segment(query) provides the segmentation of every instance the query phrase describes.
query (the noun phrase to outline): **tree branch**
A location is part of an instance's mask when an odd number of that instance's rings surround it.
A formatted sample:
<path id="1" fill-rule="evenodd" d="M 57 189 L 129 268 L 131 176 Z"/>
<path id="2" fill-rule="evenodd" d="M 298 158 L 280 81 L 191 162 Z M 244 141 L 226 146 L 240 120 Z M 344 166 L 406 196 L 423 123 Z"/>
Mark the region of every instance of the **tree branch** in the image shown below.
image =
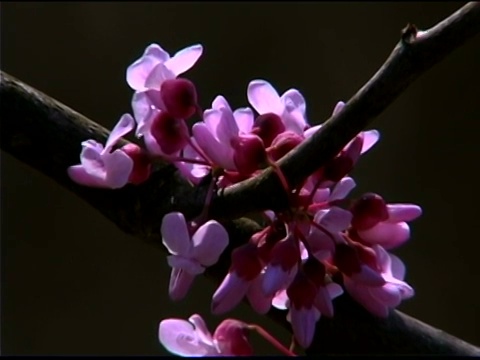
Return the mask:
<path id="1" fill-rule="evenodd" d="M 201 211 L 206 190 L 205 186 L 193 188 L 180 177 L 170 165 L 159 165 L 149 181 L 139 186 L 128 185 L 120 190 L 100 190 L 77 185 L 68 178 L 66 171 L 68 166 L 78 163 L 82 140 L 91 139 L 104 143 L 108 135 L 107 130 L 57 101 L 2 72 L 0 87 L 0 148 L 53 179 L 86 201 L 126 232 L 160 246 L 159 228 L 162 217 L 170 211 L 183 211 L 189 219 Z M 322 129 L 281 160 L 280 165 L 290 184 L 297 184 L 335 155 L 376 116 L 386 108 L 409 84 L 480 30 L 480 3 L 474 2 L 468 4 L 420 37 L 415 37 L 415 30 L 411 25 L 405 29 L 401 40 L 385 63 L 369 82 L 352 97 L 342 112 L 328 120 Z M 345 294 L 336 301 L 336 314 L 334 319 L 321 319 L 317 326 L 316 339 L 307 354 L 376 353 L 480 355 L 480 349 L 397 311 L 393 311 L 389 319 L 378 319 L 369 314 Z M 275 174 L 266 169 L 258 178 L 248 180 L 227 189 L 214 198 L 211 212 L 214 217 L 226 220 L 264 209 L 278 209 L 286 206 L 283 190 Z M 224 222 L 231 237 L 229 250 L 244 242 L 259 228 L 258 224 L 246 219 Z M 218 264 L 208 270 L 206 275 L 220 281 L 228 268 L 230 250 L 226 251 Z M 268 315 L 289 329 L 284 312 L 273 310 Z"/>

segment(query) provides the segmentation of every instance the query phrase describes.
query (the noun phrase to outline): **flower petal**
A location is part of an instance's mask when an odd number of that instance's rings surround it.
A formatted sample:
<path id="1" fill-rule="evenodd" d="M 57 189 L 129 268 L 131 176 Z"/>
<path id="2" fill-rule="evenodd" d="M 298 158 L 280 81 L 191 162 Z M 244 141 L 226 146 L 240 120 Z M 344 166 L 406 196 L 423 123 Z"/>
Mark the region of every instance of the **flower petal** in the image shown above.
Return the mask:
<path id="1" fill-rule="evenodd" d="M 103 145 L 99 144 L 92 140 L 90 140 L 82 143 L 82 150 L 80 156 L 81 164 L 85 172 L 95 177 L 104 181 L 106 176 L 106 172 L 104 160 L 101 155 L 101 151 L 103 151 Z"/>
<path id="2" fill-rule="evenodd" d="M 197 44 L 192 46 L 185 48 L 179 51 L 173 56 L 165 62 L 165 66 L 175 75 L 175 77 L 189 70 L 197 61 L 203 53 L 203 48 L 201 44 Z"/>
<path id="3" fill-rule="evenodd" d="M 225 97 L 219 95 L 213 100 L 212 105 L 212 109 L 216 110 L 220 110 L 221 108 L 225 108 L 231 110 L 231 108 Z"/>
<path id="4" fill-rule="evenodd" d="M 332 113 L 332 116 L 334 116 L 338 114 L 345 106 L 346 105 L 345 102 L 341 101 L 339 101 L 336 105 Z"/>
<path id="5" fill-rule="evenodd" d="M 162 63 L 158 63 L 152 70 L 145 80 L 145 89 L 161 90 L 161 85 L 164 81 L 175 78 L 175 75 Z"/>
<path id="6" fill-rule="evenodd" d="M 93 187 L 105 188 L 107 186 L 103 180 L 97 177 L 86 172 L 83 165 L 76 165 L 70 166 L 67 170 L 69 177 L 75 182 L 81 185 Z"/>
<path id="7" fill-rule="evenodd" d="M 147 78 L 150 74 L 153 69 L 159 62 L 159 61 L 156 57 L 151 55 L 147 55 L 137 60 L 127 68 L 126 75 L 126 79 L 127 83 L 132 89 L 137 91 L 141 91 L 145 90 L 145 83 Z"/>
<path id="8" fill-rule="evenodd" d="M 288 309 L 289 303 L 289 299 L 285 289 L 283 289 L 276 293 L 272 300 L 272 306 L 273 306 L 278 309 L 283 310 L 284 310 Z"/>
<path id="9" fill-rule="evenodd" d="M 392 223 L 401 222 L 406 222 L 411 221 L 417 218 L 422 214 L 422 210 L 420 206 L 412 204 L 387 204 L 387 209 L 389 216 L 387 222 L 394 222 Z"/>
<path id="10" fill-rule="evenodd" d="M 277 92 L 270 83 L 264 80 L 254 80 L 249 83 L 248 87 L 247 92 L 248 101 L 256 111 L 260 114 L 269 113 L 273 113 L 282 116 L 285 108 Z"/>
<path id="11" fill-rule="evenodd" d="M 196 142 L 199 146 L 205 153 L 215 164 L 228 170 L 236 170 L 233 160 L 233 151 L 230 146 L 221 143 L 214 137 L 205 123 L 195 123 L 192 128 L 192 132 Z"/>
<path id="12" fill-rule="evenodd" d="M 109 152 L 114 145 L 124 136 L 130 132 L 135 126 L 135 119 L 129 114 L 127 113 L 122 115 L 120 119 L 111 132 L 107 140 L 103 153 Z"/>
<path id="13" fill-rule="evenodd" d="M 213 295 L 211 306 L 211 310 L 213 314 L 222 314 L 232 309 L 239 304 L 247 292 L 250 282 L 246 281 L 238 276 L 235 272 L 229 272 L 224 279 Z"/>
<path id="14" fill-rule="evenodd" d="M 105 164 L 106 174 L 105 180 L 109 186 L 113 189 L 120 188 L 127 184 L 134 165 L 133 160 L 125 152 L 120 149 L 116 149 L 113 153 L 107 153 L 103 156 Z"/>
<path id="15" fill-rule="evenodd" d="M 159 327 L 158 335 L 160 343 L 170 352 L 176 355 L 187 357 L 190 356 L 204 356 L 217 354 L 215 347 L 202 341 L 192 323 L 181 319 L 166 319 L 160 322 Z"/>
<path id="16" fill-rule="evenodd" d="M 392 223 L 382 222 L 367 230 L 358 231 L 358 235 L 366 242 L 373 245 L 376 244 L 382 245 L 384 248 L 388 250 L 399 246 L 409 239 L 410 235 L 410 230 L 409 226 L 406 222 Z"/>
<path id="17" fill-rule="evenodd" d="M 269 310 L 271 306 L 272 300 L 272 296 L 264 296 L 262 289 L 263 276 L 264 272 L 260 273 L 254 280 L 252 280 L 250 285 L 246 294 L 250 304 L 255 311 L 260 314 L 266 314 Z"/>
<path id="18" fill-rule="evenodd" d="M 296 339 L 299 345 L 303 348 L 308 348 L 311 344 L 313 337 L 315 333 L 315 325 L 317 320 L 318 314 L 315 314 L 316 309 L 312 308 L 308 309 L 304 308 L 297 309 L 293 308 L 290 308 L 290 321 L 292 325 L 292 329 Z"/>
<path id="19" fill-rule="evenodd" d="M 239 130 L 233 114 L 230 109 L 222 108 L 219 110 L 221 114 L 221 118 L 219 123 L 216 129 L 216 136 L 221 143 L 227 145 L 231 143 L 232 138 L 238 135 Z"/>
<path id="20" fill-rule="evenodd" d="M 296 89 L 289 89 L 281 96 L 281 100 L 285 106 L 286 110 L 290 112 L 294 110 L 298 110 L 304 117 L 306 113 L 306 103 L 304 98 L 302 94 Z M 307 125 L 306 123 L 303 125 Z"/>
<path id="21" fill-rule="evenodd" d="M 216 263 L 220 256 L 227 246 L 229 241 L 228 233 L 221 224 L 214 220 L 210 220 L 201 226 L 195 233 L 192 238 L 193 248 L 192 257 L 196 259 L 198 262 L 207 267 Z"/>
<path id="22" fill-rule="evenodd" d="M 179 212 L 172 212 L 165 215 L 162 221 L 161 230 L 163 244 L 171 254 L 176 255 L 189 256 L 192 246 L 186 222 L 183 214 Z"/>
<path id="23" fill-rule="evenodd" d="M 240 134 L 247 134 L 251 132 L 254 122 L 254 115 L 252 109 L 246 107 L 244 108 L 240 108 L 234 111 L 233 114 L 236 123 Z"/>
<path id="24" fill-rule="evenodd" d="M 378 140 L 379 140 L 380 136 L 379 132 L 376 130 L 368 130 L 370 131 L 366 131 L 362 132 L 363 136 L 363 145 L 361 150 L 361 154 L 367 152 L 370 148 L 374 146 Z"/>
<path id="25" fill-rule="evenodd" d="M 350 177 L 343 177 L 337 184 L 333 189 L 329 198 L 330 201 L 344 199 L 356 185 L 355 181 Z"/>
<path id="26" fill-rule="evenodd" d="M 169 284 L 169 295 L 172 300 L 178 301 L 184 298 L 187 294 L 191 286 L 196 275 L 191 274 L 181 268 L 173 267 L 171 273 Z"/>
<path id="27" fill-rule="evenodd" d="M 336 206 L 332 206 L 326 214 L 318 216 L 317 217 L 317 213 L 314 217 L 314 221 L 316 222 L 328 230 L 333 233 L 345 230 L 350 224 L 351 220 L 353 216 L 351 212 Z"/>
<path id="28" fill-rule="evenodd" d="M 406 272 L 406 268 L 402 260 L 393 254 L 389 254 L 389 255 L 391 262 L 391 272 L 393 277 L 399 280 L 404 280 Z"/>

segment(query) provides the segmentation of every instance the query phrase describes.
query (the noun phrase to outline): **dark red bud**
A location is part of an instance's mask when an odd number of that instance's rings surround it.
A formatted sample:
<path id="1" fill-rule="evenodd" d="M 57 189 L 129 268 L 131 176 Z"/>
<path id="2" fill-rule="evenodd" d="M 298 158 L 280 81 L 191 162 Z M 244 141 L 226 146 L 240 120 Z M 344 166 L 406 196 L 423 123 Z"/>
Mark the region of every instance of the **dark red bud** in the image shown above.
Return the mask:
<path id="1" fill-rule="evenodd" d="M 197 101 L 197 94 L 195 86 L 192 82 L 186 79 L 171 79 L 163 82 L 160 90 L 161 94 L 161 98 L 168 112 L 176 119 L 186 119 L 194 115 L 198 108 Z"/>
<path id="2" fill-rule="evenodd" d="M 326 180 L 330 180 L 336 182 L 340 181 L 343 177 L 347 175 L 353 168 L 354 163 L 351 158 L 344 154 L 340 154 L 340 155 L 331 160 L 327 163 L 323 169 L 323 176 Z"/>
<path id="3" fill-rule="evenodd" d="M 260 260 L 258 254 L 257 246 L 251 243 L 247 243 L 233 250 L 231 256 L 231 267 L 238 275 L 240 277 L 247 281 L 252 280 L 257 277 L 260 273 L 263 267 Z"/>
<path id="4" fill-rule="evenodd" d="M 285 127 L 280 117 L 273 113 L 267 113 L 261 115 L 256 118 L 255 122 L 255 126 L 252 132 L 260 137 L 263 141 L 266 147 L 270 146 L 274 139 L 280 134 L 285 131 Z"/>
<path id="5" fill-rule="evenodd" d="M 291 238 L 287 238 L 277 243 L 272 249 L 271 256 L 271 264 L 275 266 L 275 265 L 279 265 L 285 272 L 291 269 L 300 261 L 300 252 L 299 247 L 295 240 Z"/>
<path id="6" fill-rule="evenodd" d="M 356 249 L 346 244 L 337 244 L 336 246 L 335 253 L 333 259 L 335 264 L 341 272 L 348 276 L 350 276 L 355 273 L 359 273 L 361 270 L 361 264 Z"/>
<path id="7" fill-rule="evenodd" d="M 257 135 L 243 135 L 238 137 L 233 138 L 231 144 L 234 151 L 234 155 L 233 159 L 239 173 L 244 174 L 250 174 L 256 171 L 266 160 L 266 154 L 263 142 Z"/>
<path id="8" fill-rule="evenodd" d="M 296 134 L 292 132 L 287 131 L 280 134 L 274 139 L 271 145 L 267 150 L 267 153 L 271 159 L 275 161 L 281 158 L 303 141 L 303 138 Z"/>
<path id="9" fill-rule="evenodd" d="M 149 178 L 151 171 L 151 162 L 149 157 L 147 153 L 141 148 L 135 144 L 131 143 L 122 147 L 122 149 L 133 161 L 133 168 L 129 178 L 129 182 L 133 184 L 137 185 L 145 181 Z"/>
<path id="10" fill-rule="evenodd" d="M 304 308 L 308 309 L 313 307 L 313 304 L 318 291 L 318 290 L 314 283 L 300 270 L 295 277 L 294 281 L 292 283 L 288 288 L 286 292 L 292 306 L 297 309 Z"/>
<path id="11" fill-rule="evenodd" d="M 167 112 L 163 111 L 154 119 L 151 128 L 151 132 L 161 149 L 165 154 L 170 155 L 184 148 L 188 142 L 188 128 L 183 119 L 177 119 Z"/>
<path id="12" fill-rule="evenodd" d="M 221 354 L 228 356 L 248 356 L 253 354 L 253 350 L 248 340 L 249 330 L 245 323 L 234 319 L 226 319 L 219 324 L 214 333 L 213 337 L 216 342 Z"/>
<path id="13" fill-rule="evenodd" d="M 309 257 L 303 266 L 303 270 L 306 275 L 317 287 L 325 285 L 326 268 L 323 264 L 313 257 Z"/>
<path id="14" fill-rule="evenodd" d="M 367 193 L 353 203 L 351 210 L 353 215 L 352 222 L 352 226 L 357 230 L 367 230 L 378 224 L 379 222 L 387 220 L 389 216 L 386 204 L 382 197 L 373 193 Z"/>

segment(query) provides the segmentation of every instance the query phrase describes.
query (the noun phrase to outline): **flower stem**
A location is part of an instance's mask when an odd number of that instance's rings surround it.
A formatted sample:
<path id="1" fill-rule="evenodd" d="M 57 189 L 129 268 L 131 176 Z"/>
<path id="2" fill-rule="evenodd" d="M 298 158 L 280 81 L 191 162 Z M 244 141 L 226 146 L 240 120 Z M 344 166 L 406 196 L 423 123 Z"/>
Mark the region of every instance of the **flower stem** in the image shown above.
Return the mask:
<path id="1" fill-rule="evenodd" d="M 270 343 L 276 348 L 284 354 L 288 356 L 298 356 L 294 352 L 288 349 L 264 329 L 261 326 L 253 324 L 248 324 L 248 328 L 255 331 L 266 340 Z"/>

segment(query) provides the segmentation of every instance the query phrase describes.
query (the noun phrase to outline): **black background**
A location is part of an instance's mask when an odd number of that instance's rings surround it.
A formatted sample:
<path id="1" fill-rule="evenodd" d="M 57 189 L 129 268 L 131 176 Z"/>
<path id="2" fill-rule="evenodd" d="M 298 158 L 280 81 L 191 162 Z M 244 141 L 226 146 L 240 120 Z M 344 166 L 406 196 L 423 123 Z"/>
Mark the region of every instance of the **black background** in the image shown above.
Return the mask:
<path id="1" fill-rule="evenodd" d="M 422 3 L 396 3 L 300 2 L 256 2 L 150 2 L 1 3 L 1 65 L 2 69 L 111 129 L 122 113 L 130 111 L 131 92 L 125 81 L 125 68 L 141 55 L 146 46 L 155 41 L 171 53 L 195 43 L 204 44 L 204 55 L 187 76 L 197 83 L 203 108 L 208 107 L 216 94 L 224 94 L 234 108 L 247 105 L 246 86 L 254 78 L 266 78 L 281 92 L 295 86 L 305 95 L 310 123 L 324 122 L 338 100 L 346 100 L 370 78 L 387 57 L 408 21 L 426 29 L 462 6 L 464 2 Z M 164 253 L 125 234 L 76 197 L 42 175 L 2 152 L 1 162 L 2 296 L 2 354 L 86 354 L 153 355 L 166 353 L 157 340 L 157 322 L 166 317 L 186 317 L 195 311 L 207 317 L 211 330 L 222 318 L 207 316 L 214 285 L 200 277 L 186 300 L 173 304 L 166 295 L 169 272 Z M 477 190 L 480 74 L 480 37 L 476 37 L 419 79 L 375 121 L 374 127 L 381 131 L 381 141 L 362 159 L 353 174 L 357 182 L 356 195 L 368 191 L 378 192 L 391 202 L 416 202 L 424 208 L 424 215 L 412 224 L 412 239 L 396 252 L 407 264 L 407 280 L 416 290 L 416 296 L 401 306 L 404 312 L 480 346 L 478 286 L 479 277 L 478 194 Z M 259 322 L 287 342 L 286 332 L 242 305 L 228 316 Z M 272 348 L 258 341 L 258 353 L 273 353 Z"/>

